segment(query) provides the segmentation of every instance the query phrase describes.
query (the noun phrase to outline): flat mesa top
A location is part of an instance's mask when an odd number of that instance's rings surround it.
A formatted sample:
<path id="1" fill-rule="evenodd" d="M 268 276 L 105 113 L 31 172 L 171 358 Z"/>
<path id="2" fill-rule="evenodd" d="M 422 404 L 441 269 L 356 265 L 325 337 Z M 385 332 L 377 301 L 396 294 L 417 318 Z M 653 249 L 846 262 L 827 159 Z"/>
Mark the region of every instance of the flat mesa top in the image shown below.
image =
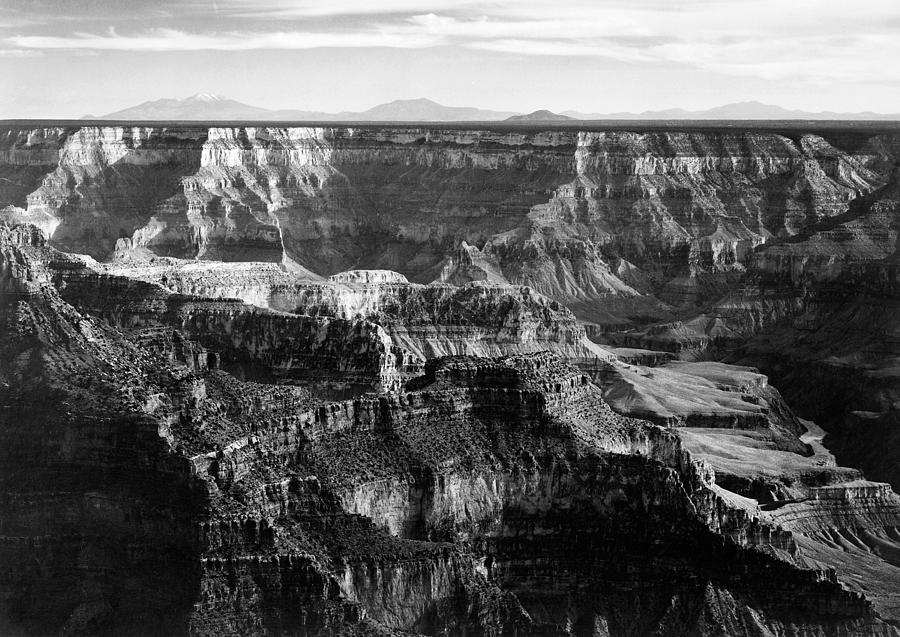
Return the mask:
<path id="1" fill-rule="evenodd" d="M 213 127 L 319 127 L 328 128 L 361 127 L 377 129 L 409 128 L 414 129 L 485 130 L 527 132 L 550 131 L 600 131 L 609 130 L 632 131 L 729 131 L 798 132 L 862 132 L 871 134 L 900 132 L 900 120 L 645 120 L 575 120 L 553 121 L 401 121 L 394 122 L 376 121 L 288 121 L 262 120 L 160 120 L 50 119 L 0 119 L 0 126 L 8 128 L 110 126 L 128 126 L 182 128 Z"/>

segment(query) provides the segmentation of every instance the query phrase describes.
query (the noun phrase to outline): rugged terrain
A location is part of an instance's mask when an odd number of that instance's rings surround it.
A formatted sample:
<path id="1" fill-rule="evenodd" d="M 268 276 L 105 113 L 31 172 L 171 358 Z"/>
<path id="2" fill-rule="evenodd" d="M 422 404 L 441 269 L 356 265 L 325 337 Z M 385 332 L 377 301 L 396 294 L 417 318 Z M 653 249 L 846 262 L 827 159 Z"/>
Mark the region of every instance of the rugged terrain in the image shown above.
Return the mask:
<path id="1" fill-rule="evenodd" d="M 8 128 L 0 140 L 0 616 L 3 634 L 610 634 L 890 635 L 900 632 L 900 487 L 898 236 L 900 134 L 885 130 L 594 130 L 196 127 Z"/>

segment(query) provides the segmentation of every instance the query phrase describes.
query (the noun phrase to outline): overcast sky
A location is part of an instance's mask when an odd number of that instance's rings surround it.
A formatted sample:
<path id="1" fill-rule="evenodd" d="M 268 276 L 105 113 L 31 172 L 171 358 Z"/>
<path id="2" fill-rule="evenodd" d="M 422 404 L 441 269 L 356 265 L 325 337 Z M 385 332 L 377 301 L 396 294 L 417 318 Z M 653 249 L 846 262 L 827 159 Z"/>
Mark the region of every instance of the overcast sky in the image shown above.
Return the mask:
<path id="1" fill-rule="evenodd" d="M 261 107 L 332 111 L 360 110 L 398 98 L 428 97 L 444 104 L 521 111 L 543 108 L 589 112 L 639 111 L 675 107 L 699 109 L 736 101 L 755 100 L 809 110 L 900 112 L 900 0 L 495 0 L 491 1 L 335 0 L 192 0 L 0 0 L 0 117 L 79 117 L 86 114 L 100 115 L 152 99 L 212 92 Z"/>

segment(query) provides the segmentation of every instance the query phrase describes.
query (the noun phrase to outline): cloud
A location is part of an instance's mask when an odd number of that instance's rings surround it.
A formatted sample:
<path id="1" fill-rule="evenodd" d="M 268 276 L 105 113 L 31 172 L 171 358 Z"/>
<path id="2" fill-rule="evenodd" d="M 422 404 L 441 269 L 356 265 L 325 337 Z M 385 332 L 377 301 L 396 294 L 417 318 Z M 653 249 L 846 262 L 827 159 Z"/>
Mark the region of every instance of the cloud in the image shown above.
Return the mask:
<path id="1" fill-rule="evenodd" d="M 620 34 L 625 30 L 634 30 L 629 16 L 607 14 L 602 22 L 593 23 L 576 17 L 554 17 L 542 19 L 518 19 L 514 20 L 484 16 L 463 19 L 444 15 L 430 14 L 409 16 L 400 28 L 464 40 L 488 40 L 496 38 L 534 39 L 538 40 L 555 39 L 572 39 L 611 36 Z"/>
<path id="2" fill-rule="evenodd" d="M 495 8 L 493 15 L 473 18 L 428 14 L 409 17 L 406 22 L 429 34 L 446 38 L 464 47 L 526 56 L 595 57 L 642 64 L 649 68 L 677 65 L 729 75 L 816 83 L 841 82 L 895 82 L 900 80 L 900 67 L 893 62 L 900 57 L 900 2 L 876 0 L 862 2 L 867 9 L 848 12 L 846 4 L 832 0 L 795 0 L 790 5 L 777 0 L 684 2 L 659 5 L 612 3 L 583 3 L 573 0 L 564 9 L 526 1 L 515 6 L 505 4 Z"/>
<path id="3" fill-rule="evenodd" d="M 639 50 L 617 45 L 611 42 L 560 40 L 510 39 L 503 39 L 478 41 L 467 44 L 467 48 L 529 56 L 580 57 L 597 57 L 632 62 L 650 61 L 654 58 L 643 53 Z"/>
<path id="4" fill-rule="evenodd" d="M 762 44 L 748 41 L 720 42 L 684 42 L 665 44 L 655 48 L 652 53 L 659 58 L 731 75 L 751 76 L 771 80 L 804 80 L 814 82 L 900 82 L 900 68 L 892 64 L 886 65 L 885 60 L 900 59 L 900 38 L 884 34 L 859 36 L 782 38 L 770 40 Z"/>
<path id="5" fill-rule="evenodd" d="M 405 48 L 420 48 L 438 44 L 432 36 L 400 35 L 377 31 L 349 33 L 305 32 L 298 31 L 191 33 L 170 29 L 155 29 L 139 34 L 121 35 L 112 30 L 106 34 L 77 33 L 70 36 L 14 36 L 5 39 L 9 44 L 26 49 L 53 50 L 77 50 L 157 52 L 218 50 L 223 51 L 243 51 L 267 49 L 307 49 L 331 47 L 348 48 L 382 47 Z"/>
<path id="6" fill-rule="evenodd" d="M 333 16 L 352 16 L 401 14 L 406 15 L 423 12 L 423 5 L 427 5 L 428 11 L 444 11 L 465 12 L 479 9 L 485 2 L 477 0 L 433 0 L 426 2 L 419 0 L 330 0 L 324 2 L 320 0 L 269 0 L 261 7 L 261 3 L 245 0 L 221 0 L 218 5 L 220 11 L 227 15 L 242 18 L 250 17 L 269 18 L 303 18 Z"/>
<path id="7" fill-rule="evenodd" d="M 181 25 L 177 28 L 158 28 L 125 34 L 116 31 L 60 33 L 48 30 L 4 38 L 8 50 L 29 51 L 229 51 L 384 47 L 408 49 L 444 46 L 513 55 L 610 59 L 658 68 L 676 65 L 729 75 L 781 80 L 894 82 L 900 79 L 900 3 L 895 0 L 857 0 L 852 10 L 844 0 L 597 0 L 491 0 L 432 0 L 423 11 L 423 0 L 330 0 L 269 0 L 264 8 L 248 0 L 219 0 L 198 32 L 197 3 L 160 3 L 158 10 Z"/>
<path id="8" fill-rule="evenodd" d="M 17 58 L 38 57 L 43 55 L 43 52 L 39 50 L 19 49 L 0 49 L 0 58 Z"/>

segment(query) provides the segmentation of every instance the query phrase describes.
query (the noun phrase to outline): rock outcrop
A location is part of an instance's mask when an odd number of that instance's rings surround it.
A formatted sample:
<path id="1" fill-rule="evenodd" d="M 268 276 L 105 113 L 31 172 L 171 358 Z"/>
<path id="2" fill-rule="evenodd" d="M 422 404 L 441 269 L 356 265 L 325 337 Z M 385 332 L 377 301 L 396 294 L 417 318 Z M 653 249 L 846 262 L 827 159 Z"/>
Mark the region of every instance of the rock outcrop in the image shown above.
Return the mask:
<path id="1" fill-rule="evenodd" d="M 110 274 L 162 285 L 175 292 L 214 298 L 238 297 L 247 303 L 300 316 L 371 322 L 383 328 L 395 346 L 408 351 L 420 360 L 449 355 L 500 356 L 539 351 L 552 351 L 573 363 L 592 368 L 615 357 L 611 353 L 588 339 L 584 328 L 566 307 L 525 287 L 475 281 L 461 286 L 439 283 L 427 285 L 409 283 L 399 274 L 386 271 L 353 271 L 334 275 L 327 281 L 311 281 L 303 273 L 286 272 L 269 264 L 212 264 L 166 260 L 163 265 L 114 265 L 103 269 Z"/>
<path id="2" fill-rule="evenodd" d="M 237 299 L 200 297 L 173 293 L 153 283 L 104 273 L 90 263 L 90 259 L 76 258 L 48 247 L 23 248 L 42 276 L 55 284 L 62 298 L 88 313 L 148 344 L 164 340 L 166 349 L 185 341 L 196 350 L 197 346 L 215 359 L 215 363 L 242 377 L 316 384 L 320 390 L 342 394 L 368 390 L 385 391 L 399 388 L 405 376 L 420 370 L 422 361 L 393 343 L 381 327 L 368 321 L 289 314 L 247 305 Z"/>

